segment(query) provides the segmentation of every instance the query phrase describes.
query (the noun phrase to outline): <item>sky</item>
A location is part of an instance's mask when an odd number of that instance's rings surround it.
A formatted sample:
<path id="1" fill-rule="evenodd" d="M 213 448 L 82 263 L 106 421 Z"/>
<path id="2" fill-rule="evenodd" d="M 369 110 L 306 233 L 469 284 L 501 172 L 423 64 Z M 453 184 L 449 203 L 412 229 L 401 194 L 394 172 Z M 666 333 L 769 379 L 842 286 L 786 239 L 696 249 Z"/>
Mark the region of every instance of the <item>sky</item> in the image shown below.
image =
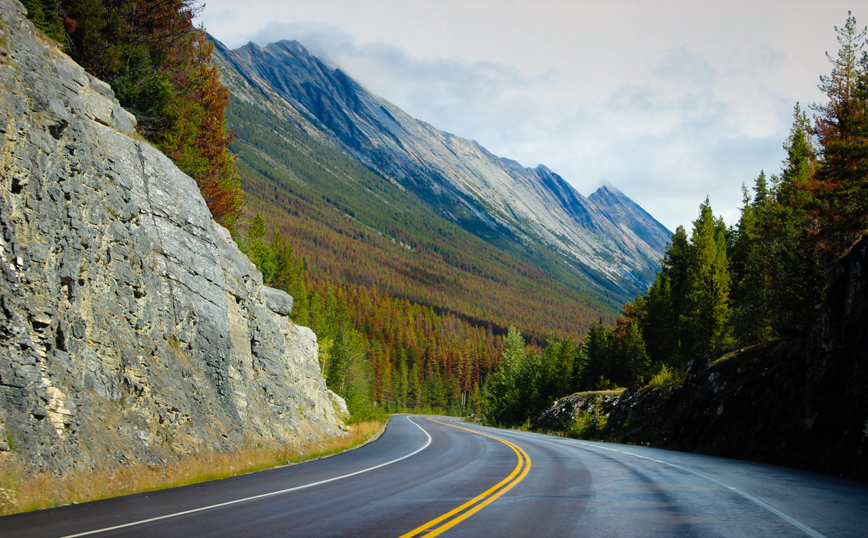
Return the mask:
<path id="1" fill-rule="evenodd" d="M 232 49 L 252 41 L 262 46 L 283 39 L 296 40 L 329 65 L 339 67 L 367 89 L 437 128 L 477 142 L 496 155 L 511 158 L 530 168 L 543 163 L 587 196 L 604 183 L 618 188 L 671 230 L 682 224 L 689 232 L 705 198 L 729 226 L 738 223 L 743 183 L 751 186 L 760 171 L 779 174 L 796 102 L 806 109 L 825 98 L 818 88 L 819 77 L 832 71 L 826 53 L 837 54 L 835 26 L 843 26 L 850 9 L 861 28 L 868 20 L 868 0 L 845 2 L 835 0 L 341 0 L 208 0 L 197 20 L 212 35 Z"/>

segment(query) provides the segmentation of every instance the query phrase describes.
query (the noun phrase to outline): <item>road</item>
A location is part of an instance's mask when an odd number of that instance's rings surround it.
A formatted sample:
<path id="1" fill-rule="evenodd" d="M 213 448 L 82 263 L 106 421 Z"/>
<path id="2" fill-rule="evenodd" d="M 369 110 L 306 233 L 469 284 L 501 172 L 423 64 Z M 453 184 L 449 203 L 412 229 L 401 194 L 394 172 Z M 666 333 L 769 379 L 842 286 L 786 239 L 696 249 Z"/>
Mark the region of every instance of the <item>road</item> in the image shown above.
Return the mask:
<path id="1" fill-rule="evenodd" d="M 357 449 L 325 459 L 219 481 L 0 518 L 0 536 L 45 537 L 69 536 L 252 537 L 290 536 L 309 537 L 339 536 L 408 538 L 416 536 L 579 537 L 779 537 L 868 537 L 868 484 L 760 464 L 648 448 L 565 439 L 524 432 L 486 428 L 449 418 L 397 415 L 379 440 Z"/>

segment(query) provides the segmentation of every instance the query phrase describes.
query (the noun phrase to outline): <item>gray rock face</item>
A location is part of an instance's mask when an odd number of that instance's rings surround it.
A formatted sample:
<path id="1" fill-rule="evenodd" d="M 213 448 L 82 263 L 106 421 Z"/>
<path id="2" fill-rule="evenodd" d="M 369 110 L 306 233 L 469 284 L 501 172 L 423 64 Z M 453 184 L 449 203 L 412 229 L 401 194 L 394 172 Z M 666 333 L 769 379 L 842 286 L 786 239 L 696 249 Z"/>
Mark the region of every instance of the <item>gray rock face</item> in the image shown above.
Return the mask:
<path id="1" fill-rule="evenodd" d="M 277 314 L 284 316 L 288 316 L 291 314 L 293 306 L 293 298 L 284 291 L 268 287 L 263 287 L 262 294 L 266 301 L 268 308 Z"/>
<path id="2" fill-rule="evenodd" d="M 341 399 L 328 390 L 318 368 L 316 335 L 288 320 L 293 298 L 263 286 L 261 276 L 236 247 L 228 232 L 213 221 L 195 183 L 156 149 L 131 137 L 135 119 L 115 102 L 112 91 L 51 46 L 37 41 L 18 1 L 0 0 L 0 440 L 0 458 L 18 458 L 32 470 L 62 471 L 136 461 L 158 462 L 175 454 L 228 450 L 245 442 L 338 436 L 346 408 Z"/>
<path id="3" fill-rule="evenodd" d="M 571 430 L 577 417 L 582 413 L 592 416 L 596 416 L 604 420 L 617 406 L 621 399 L 622 393 L 617 391 L 606 391 L 602 392 L 586 392 L 578 393 L 559 399 L 548 408 L 529 421 L 531 430 L 550 431 L 562 431 L 567 432 Z"/>

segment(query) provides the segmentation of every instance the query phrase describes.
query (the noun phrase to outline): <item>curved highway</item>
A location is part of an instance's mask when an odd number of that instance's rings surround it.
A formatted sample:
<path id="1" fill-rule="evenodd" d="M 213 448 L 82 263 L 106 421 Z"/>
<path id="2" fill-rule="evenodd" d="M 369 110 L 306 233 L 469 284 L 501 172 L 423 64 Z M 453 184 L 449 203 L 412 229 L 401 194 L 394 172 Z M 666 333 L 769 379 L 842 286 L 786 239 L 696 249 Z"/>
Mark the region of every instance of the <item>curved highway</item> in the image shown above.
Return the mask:
<path id="1" fill-rule="evenodd" d="M 394 415 L 381 439 L 358 449 L 321 460 L 213 482 L 0 518 L 0 536 L 44 537 L 91 536 L 347 537 L 497 536 L 502 537 L 702 537 L 706 536 L 861 537 L 868 535 L 868 484 L 766 465 L 648 448 L 573 440 L 466 424 L 453 418 Z"/>

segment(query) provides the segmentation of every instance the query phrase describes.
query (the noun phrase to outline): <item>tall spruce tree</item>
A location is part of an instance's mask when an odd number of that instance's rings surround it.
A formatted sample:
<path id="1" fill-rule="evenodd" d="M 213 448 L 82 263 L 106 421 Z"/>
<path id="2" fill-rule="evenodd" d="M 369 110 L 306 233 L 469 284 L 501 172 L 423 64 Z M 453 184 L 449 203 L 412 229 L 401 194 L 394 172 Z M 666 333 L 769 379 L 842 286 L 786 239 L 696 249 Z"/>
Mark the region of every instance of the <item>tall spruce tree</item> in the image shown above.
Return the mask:
<path id="1" fill-rule="evenodd" d="M 571 338 L 558 342 L 550 335 L 542 356 L 542 363 L 543 377 L 540 390 L 540 398 L 546 405 L 556 399 L 570 394 L 572 389 L 572 373 L 577 349 Z"/>
<path id="2" fill-rule="evenodd" d="M 773 199 L 769 190 L 765 174 L 762 171 L 755 181 L 754 193 L 752 197 L 747 188 L 743 186 L 743 205 L 739 222 L 733 233 L 732 248 L 729 256 L 732 286 L 732 321 L 733 335 L 738 345 L 747 345 L 768 340 L 774 337 L 776 333 L 772 327 L 775 310 L 771 295 L 774 261 L 771 255 L 774 243 L 774 229 L 772 219 Z"/>
<path id="3" fill-rule="evenodd" d="M 591 325 L 587 335 L 581 346 L 583 357 L 586 361 L 582 374 L 580 385 L 580 390 L 593 390 L 609 388 L 615 375 L 617 375 L 615 362 L 617 359 L 614 351 L 612 330 L 603 325 L 602 318 L 596 323 Z"/>
<path id="4" fill-rule="evenodd" d="M 683 368 L 686 364 L 684 344 L 687 336 L 687 330 L 682 323 L 682 314 L 686 311 L 688 296 L 688 276 L 690 272 L 690 245 L 684 226 L 678 226 L 667 249 L 661 264 L 661 270 L 646 295 L 643 315 L 639 317 L 640 328 L 645 342 L 650 361 L 655 364 L 663 364 L 677 368 Z"/>
<path id="5" fill-rule="evenodd" d="M 811 137 L 812 128 L 809 120 L 797 102 L 794 111 L 794 118 L 790 133 L 784 147 L 787 156 L 783 164 L 783 170 L 774 192 L 775 201 L 771 217 L 774 228 L 774 239 L 770 251 L 773 273 L 771 285 L 771 302 L 775 309 L 774 326 L 778 334 L 784 334 L 795 326 L 808 320 L 815 306 L 821 299 L 826 270 L 813 238 L 818 237 L 820 221 L 815 212 L 818 205 L 811 187 L 818 167 L 817 156 Z"/>
<path id="6" fill-rule="evenodd" d="M 687 308 L 682 312 L 681 324 L 687 329 L 684 334 L 688 358 L 723 347 L 729 336 L 729 311 L 730 275 L 728 270 L 726 229 L 721 219 L 714 217 L 708 198 L 700 207 L 700 216 L 695 222 L 691 238 L 689 270 L 687 281 Z"/>

